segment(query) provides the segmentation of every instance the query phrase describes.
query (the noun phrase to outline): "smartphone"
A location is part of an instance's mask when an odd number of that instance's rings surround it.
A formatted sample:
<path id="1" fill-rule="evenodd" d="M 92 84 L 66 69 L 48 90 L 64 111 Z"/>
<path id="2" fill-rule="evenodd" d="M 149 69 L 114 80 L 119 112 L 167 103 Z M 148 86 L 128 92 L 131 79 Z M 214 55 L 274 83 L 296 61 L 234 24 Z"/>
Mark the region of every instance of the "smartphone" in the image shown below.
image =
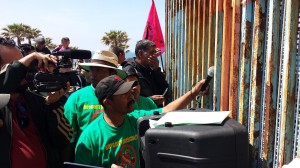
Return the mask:
<path id="1" fill-rule="evenodd" d="M 167 87 L 163 93 L 163 96 L 165 96 L 166 92 L 167 94 L 168 89 Z"/>

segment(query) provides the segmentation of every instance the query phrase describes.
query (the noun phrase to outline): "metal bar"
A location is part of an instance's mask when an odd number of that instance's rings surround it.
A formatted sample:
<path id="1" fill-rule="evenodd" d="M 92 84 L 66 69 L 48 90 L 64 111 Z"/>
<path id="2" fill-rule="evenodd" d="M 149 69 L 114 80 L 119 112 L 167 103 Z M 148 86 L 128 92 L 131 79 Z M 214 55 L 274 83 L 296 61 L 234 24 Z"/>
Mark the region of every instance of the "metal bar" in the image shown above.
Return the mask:
<path id="1" fill-rule="evenodd" d="M 292 143 L 294 128 L 294 119 L 295 115 L 294 111 L 295 99 L 295 85 L 296 81 L 295 80 L 296 54 L 297 32 L 298 23 L 296 24 L 295 20 L 298 20 L 298 9 L 297 9 L 299 1 L 297 0 L 291 0 L 285 2 L 284 19 L 284 31 L 282 57 L 283 55 L 282 76 L 282 91 L 281 89 L 282 94 L 280 114 L 281 114 L 280 119 L 281 120 L 280 124 L 280 128 L 279 151 L 278 166 L 282 167 L 282 165 L 291 161 L 292 157 Z"/>
<path id="2" fill-rule="evenodd" d="M 233 13 L 232 17 L 232 21 L 233 27 L 232 25 L 231 39 L 232 39 L 231 43 L 230 70 L 230 79 L 229 84 L 230 82 L 229 97 L 229 110 L 231 111 L 230 115 L 232 119 L 233 118 L 236 119 L 238 94 L 238 84 L 239 60 L 239 54 L 240 50 L 239 49 L 240 41 L 240 37 L 241 33 L 240 28 L 241 22 L 240 18 L 241 10 L 240 5 L 240 0 L 233 0 L 232 3 L 232 8 Z"/>
<path id="3" fill-rule="evenodd" d="M 205 55 L 206 57 L 205 53 L 206 49 L 205 47 L 206 41 L 205 41 L 207 37 L 205 33 L 206 29 L 205 30 L 206 26 L 206 10 L 207 12 L 206 6 L 206 2 L 207 1 L 203 0 L 201 4 L 202 4 L 202 26 L 201 24 L 202 30 L 201 28 L 202 32 L 201 44 L 202 48 L 201 53 L 202 51 L 201 57 L 201 61 L 202 59 L 200 66 L 201 64 L 201 77 L 202 79 L 205 78 L 204 73 L 202 73 L 206 70 L 204 70 L 205 60 Z"/>
<path id="4" fill-rule="evenodd" d="M 300 64 L 299 66 L 300 58 L 300 40 L 299 42 L 300 36 L 300 8 L 299 6 L 298 13 L 298 26 L 297 43 L 298 43 L 297 47 L 298 47 L 296 59 L 296 68 L 297 74 L 296 72 L 297 79 L 296 77 L 297 81 L 296 85 L 297 91 L 296 105 L 295 114 L 296 112 L 295 121 L 295 125 L 294 142 L 293 147 L 294 145 L 293 152 L 293 158 L 294 158 L 298 155 L 300 155 L 300 151 L 299 153 L 300 148 L 299 145 L 300 145 L 299 140 L 300 142 Z"/>
<path id="5" fill-rule="evenodd" d="M 180 4 L 181 6 L 180 8 L 182 9 L 181 26 L 181 34 L 180 39 L 181 39 L 179 48 L 181 48 L 180 55 L 181 73 L 180 81 L 181 81 L 179 86 L 180 92 L 179 96 L 183 95 L 185 92 L 186 87 L 185 86 L 187 77 L 188 78 L 186 62 L 187 58 L 187 53 L 186 44 L 187 40 L 188 22 L 188 14 L 186 2 L 185 0 L 182 0 Z"/>
<path id="6" fill-rule="evenodd" d="M 199 36 L 197 29 L 199 23 L 198 14 L 199 9 L 198 7 L 199 1 L 193 1 L 192 7 L 193 11 L 192 16 L 193 21 L 192 32 L 192 48 L 191 55 L 190 59 L 192 67 L 192 83 L 195 83 L 199 81 L 198 76 L 198 68 L 199 68 L 197 60 L 198 54 L 197 55 L 198 43 L 198 34 Z M 199 105 L 195 102 L 196 101 L 192 102 L 192 106 L 191 107 L 195 108 Z"/>
<path id="7" fill-rule="evenodd" d="M 210 35 L 209 12 L 210 8 L 209 7 L 209 1 L 204 1 L 204 22 L 203 31 L 204 35 L 203 40 L 203 54 L 202 61 L 203 59 L 202 66 L 202 79 L 205 79 L 207 75 L 207 71 L 209 62 L 208 63 L 209 57 L 209 52 Z M 202 108 L 208 108 L 209 110 L 209 98 L 210 97 L 206 96 L 202 98 Z"/>
<path id="8" fill-rule="evenodd" d="M 180 10 L 179 6 L 181 2 L 181 0 L 178 0 L 178 3 L 175 4 L 175 22 L 174 31 L 176 39 L 174 47 L 175 52 L 176 50 L 175 57 L 176 58 L 175 60 L 176 72 L 176 76 L 175 80 L 176 86 L 176 93 L 175 98 L 177 98 L 180 93 L 179 94 L 180 90 L 179 88 L 180 86 L 180 82 L 178 74 L 179 71 L 180 73 L 180 64 L 179 57 L 181 56 L 180 53 L 179 44 L 181 39 L 176 37 L 181 37 L 178 30 L 180 26 L 181 22 L 180 17 L 182 14 L 182 10 Z"/>
<path id="9" fill-rule="evenodd" d="M 280 22 L 280 5 L 279 1 L 275 0 L 269 0 L 268 5 L 267 29 L 266 59 L 265 63 L 264 88 L 262 101 L 262 117 L 261 121 L 262 125 L 260 134 L 262 135 L 261 143 L 260 158 L 264 161 L 261 163 L 263 167 L 273 167 L 273 150 L 275 135 L 275 131 L 276 127 L 275 126 L 276 112 L 277 92 L 272 92 L 278 89 L 278 66 L 279 52 L 280 52 L 279 48 L 280 36 L 279 31 L 280 25 L 279 20 Z"/>
<path id="10" fill-rule="evenodd" d="M 224 13 L 223 38 L 222 57 L 222 69 L 221 76 L 222 74 L 221 83 L 221 91 L 220 110 L 224 111 L 225 110 L 229 110 L 229 76 L 231 49 L 230 51 L 231 45 L 231 40 L 232 14 L 232 9 L 231 4 L 232 6 L 232 0 L 227 0 L 223 2 L 224 9 Z"/>
<path id="11" fill-rule="evenodd" d="M 222 59 L 223 33 L 223 21 L 224 17 L 223 6 L 223 0 L 217 0 L 216 3 L 217 14 L 216 17 L 216 28 L 215 51 L 214 50 L 215 57 L 214 61 L 215 69 L 214 76 L 213 103 L 213 109 L 218 111 L 220 110 L 221 94 L 221 83 Z"/>
<path id="12" fill-rule="evenodd" d="M 258 152 L 260 148 L 260 119 L 261 105 L 262 81 L 264 54 L 265 29 L 266 12 L 265 10 L 266 2 L 262 0 L 254 2 L 254 18 L 253 41 L 253 45 L 251 65 L 252 66 L 251 73 L 251 79 L 250 88 L 251 92 L 250 99 L 250 121 L 249 130 L 250 145 L 252 145 L 251 152 L 252 161 L 251 166 L 256 167 L 260 164 L 261 160 L 260 161 Z"/>
<path id="13" fill-rule="evenodd" d="M 182 88 L 181 88 L 184 82 L 184 78 L 181 75 L 183 71 L 184 67 L 183 63 L 184 55 L 183 50 L 184 52 L 184 42 L 185 26 L 184 21 L 185 23 L 185 10 L 183 7 L 183 1 L 185 0 L 180 0 L 180 2 L 178 8 L 179 12 L 177 13 L 179 14 L 178 17 L 179 22 L 177 29 L 178 36 L 176 37 L 180 37 L 178 43 L 177 47 L 176 47 L 178 50 L 178 68 L 179 66 L 178 71 L 180 75 L 177 79 L 179 81 L 178 86 L 178 92 L 177 97 L 179 97 L 181 96 L 183 92 Z"/>
<path id="14" fill-rule="evenodd" d="M 171 9 L 170 1 L 165 1 L 165 12 L 166 16 L 165 18 L 165 22 L 168 26 L 165 26 L 165 58 L 166 76 L 166 80 L 167 80 L 169 84 L 169 88 L 172 90 L 173 86 L 172 77 L 172 68 L 171 68 L 173 64 L 172 63 L 172 49 L 171 49 L 172 44 L 171 26 L 168 25 L 170 25 L 172 24 Z M 171 45 L 167 45 L 170 44 L 171 44 Z"/>
<path id="15" fill-rule="evenodd" d="M 209 31 L 208 46 L 208 62 L 207 67 L 210 67 L 214 65 L 215 52 L 215 48 L 216 32 L 216 19 L 217 15 L 216 10 L 216 0 L 210 0 L 209 3 L 209 28 L 208 28 L 210 32 Z M 210 109 L 214 109 L 213 104 L 208 102 L 212 102 L 213 100 L 213 96 L 214 88 L 212 87 L 214 83 L 213 84 L 213 80 L 210 84 L 210 88 L 208 96 L 204 96 L 206 97 L 206 101 L 204 104 L 206 108 Z"/>
<path id="16" fill-rule="evenodd" d="M 253 31 L 253 2 L 248 2 L 245 0 L 242 3 L 242 8 L 241 29 L 241 41 L 240 50 L 239 75 L 239 86 L 238 93 L 239 97 L 238 112 L 238 121 L 249 128 L 248 124 L 249 107 L 249 100 L 250 82 L 251 62 L 252 40 L 253 37 L 251 32 Z"/>

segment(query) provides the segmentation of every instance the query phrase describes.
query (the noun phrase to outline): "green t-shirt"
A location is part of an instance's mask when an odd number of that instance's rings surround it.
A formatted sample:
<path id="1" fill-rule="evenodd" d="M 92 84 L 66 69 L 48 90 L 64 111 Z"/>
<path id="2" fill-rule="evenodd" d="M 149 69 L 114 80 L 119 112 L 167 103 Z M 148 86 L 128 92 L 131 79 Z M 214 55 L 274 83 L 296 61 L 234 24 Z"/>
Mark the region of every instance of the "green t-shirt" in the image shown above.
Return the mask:
<path id="1" fill-rule="evenodd" d="M 76 146 L 75 153 L 75 162 L 83 164 L 106 167 L 110 168 L 112 164 L 115 164 L 130 168 L 134 167 L 139 168 L 140 166 L 140 159 L 138 147 L 138 142 L 137 119 L 142 116 L 153 115 L 154 111 L 162 112 L 162 108 L 147 111 L 143 110 L 136 110 L 126 115 L 123 124 L 119 127 L 113 127 L 106 123 L 102 112 L 97 119 L 89 125 L 81 135 Z"/>
<path id="2" fill-rule="evenodd" d="M 140 96 L 140 100 L 138 105 L 135 101 L 134 106 L 134 110 L 149 110 L 156 109 L 157 107 L 153 100 L 151 98 Z"/>
<path id="3" fill-rule="evenodd" d="M 99 113 L 103 112 L 103 106 L 99 104 L 98 100 L 95 94 L 94 88 L 90 85 L 83 88 L 71 94 L 64 106 L 64 114 L 65 116 L 68 120 L 73 129 L 74 136 L 73 141 L 73 142 L 77 140 L 82 132 L 94 119 L 98 117 Z"/>

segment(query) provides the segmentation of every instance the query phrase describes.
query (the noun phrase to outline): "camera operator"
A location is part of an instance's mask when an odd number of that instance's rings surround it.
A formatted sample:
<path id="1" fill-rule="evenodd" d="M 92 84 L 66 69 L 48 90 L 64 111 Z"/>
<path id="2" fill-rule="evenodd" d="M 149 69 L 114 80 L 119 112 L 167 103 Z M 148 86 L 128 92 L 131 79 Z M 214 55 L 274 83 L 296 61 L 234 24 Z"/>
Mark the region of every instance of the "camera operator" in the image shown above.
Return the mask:
<path id="1" fill-rule="evenodd" d="M 23 58 L 20 51 L 12 40 L 8 40 L 0 37 L 0 93 L 7 93 L 11 95 L 9 101 L 5 106 L 0 109 L 0 137 L 0 167 L 27 167 L 52 168 L 62 167 L 64 161 L 67 161 L 68 156 L 63 154 L 65 148 L 69 143 L 72 137 L 73 133 L 69 124 L 63 114 L 63 106 L 66 100 L 64 95 L 67 90 L 61 90 L 51 93 L 44 97 L 32 91 L 27 88 L 28 81 L 26 81 L 26 76 L 29 67 L 33 61 L 38 61 L 38 67 L 42 67 L 46 68 L 49 62 L 56 63 L 56 57 L 51 55 L 46 55 L 36 52 L 32 53 Z M 0 102 L 5 101 L 1 98 Z"/>

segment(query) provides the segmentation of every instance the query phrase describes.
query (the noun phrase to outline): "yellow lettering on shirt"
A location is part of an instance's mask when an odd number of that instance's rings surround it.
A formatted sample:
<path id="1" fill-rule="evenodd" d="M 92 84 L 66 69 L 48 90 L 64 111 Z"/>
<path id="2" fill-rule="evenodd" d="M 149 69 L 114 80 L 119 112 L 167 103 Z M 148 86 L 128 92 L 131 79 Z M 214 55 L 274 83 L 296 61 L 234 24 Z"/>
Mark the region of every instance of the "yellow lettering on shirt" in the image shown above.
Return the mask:
<path id="1" fill-rule="evenodd" d="M 123 144 L 125 144 L 131 142 L 135 140 L 137 140 L 138 136 L 136 135 L 138 134 L 131 136 L 127 138 L 119 140 L 120 141 L 113 142 L 109 144 L 108 143 L 105 147 L 105 150 L 108 150 L 112 148 L 115 148 L 122 145 Z"/>
<path id="2" fill-rule="evenodd" d="M 83 106 L 83 110 L 93 109 L 97 110 L 98 109 L 102 109 L 102 107 L 99 103 L 98 105 L 85 105 Z"/>

